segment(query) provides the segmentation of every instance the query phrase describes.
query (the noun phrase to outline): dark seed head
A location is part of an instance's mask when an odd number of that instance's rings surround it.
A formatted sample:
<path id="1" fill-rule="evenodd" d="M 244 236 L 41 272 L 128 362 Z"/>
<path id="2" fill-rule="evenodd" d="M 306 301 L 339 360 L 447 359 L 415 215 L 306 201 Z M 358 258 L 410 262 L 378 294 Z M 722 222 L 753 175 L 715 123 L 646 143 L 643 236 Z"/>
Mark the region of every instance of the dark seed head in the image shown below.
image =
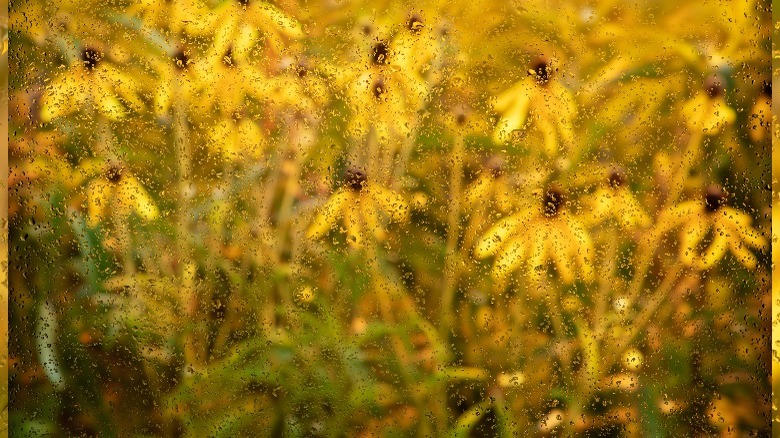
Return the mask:
<path id="1" fill-rule="evenodd" d="M 379 65 L 384 65 L 388 63 L 389 49 L 389 44 L 385 41 L 379 41 L 373 46 L 372 53 L 371 57 L 374 64 Z"/>
<path id="2" fill-rule="evenodd" d="M 549 61 L 543 58 L 541 58 L 536 60 L 532 63 L 531 68 L 536 79 L 539 84 L 546 84 L 551 79 L 553 71 L 552 67 L 549 62 Z"/>
<path id="3" fill-rule="evenodd" d="M 489 157 L 485 163 L 485 168 L 490 174 L 493 178 L 497 178 L 503 175 L 505 171 L 505 165 L 504 161 L 500 156 L 493 156 Z"/>
<path id="4" fill-rule="evenodd" d="M 189 57 L 185 51 L 179 51 L 173 55 L 174 63 L 177 68 L 181 70 L 185 70 L 188 68 L 192 61 Z"/>
<path id="5" fill-rule="evenodd" d="M 716 75 L 714 75 L 709 77 L 704 81 L 703 86 L 706 92 L 710 98 L 716 98 L 723 95 L 725 90 L 723 81 L 721 77 Z"/>
<path id="6" fill-rule="evenodd" d="M 727 196 L 726 192 L 719 186 L 715 185 L 710 185 L 706 190 L 704 195 L 705 205 L 706 211 L 712 213 L 718 211 L 725 203 Z"/>
<path id="7" fill-rule="evenodd" d="M 611 188 L 617 188 L 621 187 L 626 184 L 626 179 L 625 172 L 621 168 L 616 168 L 611 170 L 608 176 L 608 182 Z"/>
<path id="8" fill-rule="evenodd" d="M 372 88 L 372 92 L 375 98 L 377 99 L 381 98 L 382 95 L 387 92 L 387 89 L 384 81 L 381 77 L 373 83 Z"/>
<path id="9" fill-rule="evenodd" d="M 563 206 L 565 202 L 565 197 L 563 193 L 560 189 L 554 188 L 549 188 L 545 194 L 543 200 L 543 212 L 546 217 L 553 217 L 557 215 Z"/>
<path id="10" fill-rule="evenodd" d="M 367 177 L 365 172 L 355 168 L 347 169 L 345 173 L 345 182 L 348 187 L 352 190 L 356 192 L 360 192 L 366 185 L 367 181 Z"/>
<path id="11" fill-rule="evenodd" d="M 423 26 L 422 17 L 418 14 L 414 13 L 409 19 L 407 23 L 408 29 L 413 33 L 418 33 L 422 30 Z"/>
<path id="12" fill-rule="evenodd" d="M 225 66 L 232 67 L 234 66 L 233 52 L 233 48 L 229 47 L 223 56 L 222 61 Z"/>
<path id="13" fill-rule="evenodd" d="M 88 70 L 92 70 L 96 68 L 102 58 L 102 54 L 98 51 L 94 49 L 90 48 L 84 48 L 82 51 L 80 56 L 84 66 Z"/>
<path id="14" fill-rule="evenodd" d="M 124 170 L 121 166 L 115 164 L 111 164 L 105 173 L 105 176 L 108 181 L 114 183 L 118 183 L 122 179 L 122 175 Z"/>
<path id="15" fill-rule="evenodd" d="M 772 96 L 772 82 L 769 80 L 764 80 L 762 86 L 762 94 L 767 97 L 771 98 Z"/>

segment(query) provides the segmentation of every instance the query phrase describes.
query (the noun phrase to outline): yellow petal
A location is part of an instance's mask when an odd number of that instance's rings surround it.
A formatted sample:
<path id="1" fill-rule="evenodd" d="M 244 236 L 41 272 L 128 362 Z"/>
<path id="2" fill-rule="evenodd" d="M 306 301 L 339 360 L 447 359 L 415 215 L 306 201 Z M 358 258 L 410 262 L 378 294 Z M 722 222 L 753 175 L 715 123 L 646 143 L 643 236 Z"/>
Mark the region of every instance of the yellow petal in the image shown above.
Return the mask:
<path id="1" fill-rule="evenodd" d="M 694 267 L 700 270 L 706 270 L 712 267 L 716 263 L 723 258 L 729 245 L 729 240 L 724 230 L 720 229 L 716 229 L 714 238 L 709 246 L 694 263 Z"/>
<path id="2" fill-rule="evenodd" d="M 687 266 L 692 266 L 695 259 L 698 255 L 697 245 L 703 240 L 710 228 L 710 222 L 703 218 L 692 218 L 681 227 L 679 236 L 680 240 L 680 261 Z"/>
<path id="3" fill-rule="evenodd" d="M 335 192 L 318 213 L 314 220 L 307 230 L 307 237 L 311 239 L 318 239 L 325 235 L 335 225 L 337 220 L 341 215 L 347 201 L 353 199 L 353 194 L 347 189 L 342 188 Z"/>
<path id="4" fill-rule="evenodd" d="M 117 196 L 119 196 L 121 202 L 126 202 L 132 205 L 134 211 L 142 218 L 147 221 L 155 219 L 159 216 L 159 212 L 153 200 L 141 183 L 135 177 L 123 177 L 119 184 L 117 191 Z"/>
<path id="5" fill-rule="evenodd" d="M 491 272 L 494 278 L 502 280 L 520 267 L 524 259 L 525 250 L 524 246 L 525 240 L 521 237 L 517 238 L 511 239 L 501 250 L 497 255 Z"/>
<path id="6" fill-rule="evenodd" d="M 259 126 L 253 121 L 249 119 L 244 119 L 239 122 L 237 139 L 238 143 L 238 147 L 243 153 L 247 153 L 253 158 L 257 159 L 263 156 L 263 152 L 265 148 L 265 138 Z"/>
<path id="7" fill-rule="evenodd" d="M 537 230 L 533 236 L 531 236 L 532 242 L 529 247 L 528 254 L 528 275 L 532 278 L 539 280 L 544 275 L 547 252 L 547 247 L 546 243 L 548 240 L 549 234 L 547 229 L 544 228 Z"/>
<path id="8" fill-rule="evenodd" d="M 736 240 L 730 240 L 729 245 L 732 253 L 739 261 L 744 267 L 750 270 L 755 269 L 757 263 L 757 259 L 755 255 L 748 249 L 747 245 L 740 241 Z"/>
<path id="9" fill-rule="evenodd" d="M 569 284 L 574 281 L 574 275 L 572 267 L 573 260 L 576 258 L 572 244 L 568 237 L 564 235 L 560 229 L 553 227 L 548 243 L 549 247 L 550 255 L 554 262 L 558 273 L 563 282 Z"/>
<path id="10" fill-rule="evenodd" d="M 408 219 L 409 209 L 408 205 L 401 195 L 376 184 L 369 183 L 369 185 L 366 189 L 370 198 L 379 206 L 382 211 L 394 221 L 405 221 Z"/>
<path id="11" fill-rule="evenodd" d="M 364 207 L 360 201 L 360 197 L 356 197 L 357 202 L 350 203 L 344 206 L 343 213 L 344 225 L 346 229 L 346 237 L 348 245 L 355 247 L 361 247 L 364 239 L 360 213 L 359 210 Z"/>
<path id="12" fill-rule="evenodd" d="M 476 245 L 474 252 L 475 257 L 482 259 L 490 256 L 496 253 L 499 249 L 506 242 L 507 238 L 513 234 L 524 220 L 518 215 L 514 215 L 502 219 L 491 227 L 479 240 Z"/>
<path id="13" fill-rule="evenodd" d="M 591 281 L 594 273 L 592 264 L 594 253 L 593 243 L 584 225 L 578 220 L 574 218 L 568 218 L 567 224 L 570 234 L 577 246 L 573 246 L 572 250 L 576 256 L 582 274 L 582 278 L 587 281 Z"/>
<path id="14" fill-rule="evenodd" d="M 107 213 L 108 203 L 111 198 L 112 187 L 110 183 L 101 178 L 95 180 L 89 184 L 86 192 L 88 212 L 88 222 L 91 227 L 94 227 L 104 220 Z"/>

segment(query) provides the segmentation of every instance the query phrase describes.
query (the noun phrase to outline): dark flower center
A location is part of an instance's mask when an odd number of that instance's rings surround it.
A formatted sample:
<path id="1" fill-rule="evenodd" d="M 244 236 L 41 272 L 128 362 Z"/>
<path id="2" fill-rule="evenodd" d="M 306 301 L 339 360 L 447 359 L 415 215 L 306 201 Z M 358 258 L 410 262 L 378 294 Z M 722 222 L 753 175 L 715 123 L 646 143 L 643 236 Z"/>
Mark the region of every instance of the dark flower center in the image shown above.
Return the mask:
<path id="1" fill-rule="evenodd" d="M 713 99 L 723 95 L 725 90 L 723 82 L 720 77 L 716 76 L 711 76 L 704 81 L 704 88 L 709 97 Z"/>
<path id="2" fill-rule="evenodd" d="M 417 14 L 413 14 L 410 18 L 407 24 L 408 29 L 412 32 L 414 33 L 418 33 L 422 30 L 423 26 L 422 18 L 418 15 Z"/>
<path id="3" fill-rule="evenodd" d="M 388 60 L 389 50 L 389 44 L 385 41 L 380 41 L 376 44 L 375 44 L 372 50 L 372 60 L 374 64 L 381 65 L 387 64 Z"/>
<path id="4" fill-rule="evenodd" d="M 485 168 L 490 174 L 494 178 L 498 178 L 504 174 L 504 161 L 500 157 L 496 156 L 491 156 L 485 164 Z"/>
<path id="5" fill-rule="evenodd" d="M 384 80 L 381 78 L 376 80 L 372 86 L 372 91 L 375 98 L 378 99 L 385 93 L 387 92 L 386 86 Z"/>
<path id="6" fill-rule="evenodd" d="M 366 185 L 367 181 L 367 177 L 364 171 L 357 169 L 348 169 L 345 173 L 345 182 L 348 187 L 352 190 L 356 192 L 360 192 Z"/>
<path id="7" fill-rule="evenodd" d="M 547 217 L 553 217 L 557 215 L 563 206 L 565 201 L 563 193 L 557 189 L 553 188 L 546 191 L 543 200 L 543 214 Z"/>
<path id="8" fill-rule="evenodd" d="M 712 213 L 718 211 L 725 203 L 727 196 L 725 192 L 719 186 L 713 185 L 708 187 L 704 194 L 705 208 L 707 212 Z"/>
<path id="9" fill-rule="evenodd" d="M 81 53 L 81 59 L 84 65 L 87 70 L 92 70 L 96 68 L 102 58 L 102 54 L 98 51 L 94 49 L 88 48 L 84 48 Z"/>
<path id="10" fill-rule="evenodd" d="M 771 81 L 763 81 L 762 88 L 762 94 L 767 97 L 771 98 L 772 96 L 772 85 Z"/>
<path id="11" fill-rule="evenodd" d="M 232 67 L 234 66 L 233 49 L 232 47 L 229 47 L 223 56 L 222 61 L 225 66 Z"/>
<path id="12" fill-rule="evenodd" d="M 122 179 L 123 171 L 123 167 L 116 165 L 112 165 L 105 171 L 105 176 L 108 181 L 114 183 L 118 183 Z"/>
<path id="13" fill-rule="evenodd" d="M 243 7 L 247 7 L 249 3 L 249 0 L 237 0 L 238 3 Z"/>
<path id="14" fill-rule="evenodd" d="M 178 51 L 173 57 L 174 63 L 177 68 L 181 70 L 186 70 L 189 66 L 192 61 L 191 60 L 185 51 Z"/>
<path id="15" fill-rule="evenodd" d="M 626 179 L 625 174 L 622 170 L 618 169 L 614 169 L 609 172 L 608 178 L 608 182 L 611 188 L 617 188 L 621 187 L 626 183 Z"/>
<path id="16" fill-rule="evenodd" d="M 536 79 L 539 84 L 546 84 L 551 79 L 553 71 L 552 66 L 545 60 L 537 60 L 532 64 L 531 69 Z"/>

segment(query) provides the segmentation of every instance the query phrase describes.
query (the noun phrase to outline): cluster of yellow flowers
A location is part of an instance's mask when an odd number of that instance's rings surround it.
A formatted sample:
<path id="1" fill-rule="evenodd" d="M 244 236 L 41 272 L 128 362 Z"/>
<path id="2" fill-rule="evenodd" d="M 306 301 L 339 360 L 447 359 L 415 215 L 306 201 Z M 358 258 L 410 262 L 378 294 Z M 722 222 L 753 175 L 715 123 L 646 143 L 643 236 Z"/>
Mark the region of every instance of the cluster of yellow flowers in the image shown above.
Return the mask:
<path id="1" fill-rule="evenodd" d="M 93 283 L 137 286 L 148 278 L 174 278 L 176 293 L 156 293 L 167 282 L 154 280 L 143 307 L 152 310 L 164 298 L 175 304 L 165 323 L 181 329 L 181 361 L 194 371 L 231 356 L 230 343 L 256 336 L 290 347 L 290 309 L 312 309 L 327 299 L 349 333 L 366 345 L 386 335 L 396 362 L 415 364 L 413 373 L 399 364 L 398 380 L 411 387 L 418 375 L 434 375 L 442 381 L 481 381 L 480 398 L 452 425 L 474 425 L 484 408 L 502 415 L 505 391 L 529 381 L 553 380 L 549 371 L 529 372 L 534 349 L 573 369 L 578 404 L 595 394 L 615 379 L 615 363 L 633 380 L 646 360 L 635 343 L 664 300 L 698 280 L 712 289 L 731 271 L 759 280 L 768 268 L 768 194 L 764 184 L 771 119 L 768 6 L 759 0 L 683 5 L 668 1 L 431 2 L 411 8 L 401 2 L 210 0 L 53 1 L 25 0 L 11 6 L 10 23 L 21 48 L 10 48 L 18 80 L 11 86 L 11 190 L 11 223 L 25 228 L 25 215 L 63 214 L 76 234 L 97 233 L 99 245 L 121 261 L 122 269 L 87 266 Z M 433 388 L 393 402 L 418 409 L 396 415 L 424 425 L 421 435 L 444 434 L 449 414 L 423 420 L 425 404 L 448 391 L 432 383 Z M 542 433 L 553 431 L 559 409 L 547 410 L 533 419 Z M 519 338 L 530 352 L 498 360 Z M 198 311 L 211 318 L 202 336 L 195 329 Z M 236 319 L 250 307 L 258 326 Z M 451 346 L 466 366 L 458 368 L 445 351 Z M 351 294 L 335 294 L 354 273 Z M 583 427 L 570 409 L 569 432 Z M 529 316 L 537 304 L 543 317 Z"/>

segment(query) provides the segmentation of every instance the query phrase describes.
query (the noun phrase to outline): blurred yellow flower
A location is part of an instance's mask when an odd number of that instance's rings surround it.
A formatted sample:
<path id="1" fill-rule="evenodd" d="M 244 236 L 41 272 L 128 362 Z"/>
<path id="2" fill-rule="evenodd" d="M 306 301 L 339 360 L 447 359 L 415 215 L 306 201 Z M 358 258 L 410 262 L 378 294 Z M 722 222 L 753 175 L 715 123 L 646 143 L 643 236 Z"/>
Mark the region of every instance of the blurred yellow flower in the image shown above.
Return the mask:
<path id="1" fill-rule="evenodd" d="M 719 186 L 709 186 L 701 200 L 686 201 L 665 211 L 659 216 L 657 224 L 659 232 L 665 233 L 681 225 L 679 236 L 679 260 L 684 264 L 700 270 L 705 270 L 710 268 L 723 258 L 728 250 L 748 269 L 755 269 L 757 262 L 756 257 L 747 247 L 762 250 L 768 249 L 767 239 L 751 226 L 752 218 L 744 212 L 725 205 L 726 195 Z M 704 250 L 699 250 L 700 244 L 704 241 L 708 234 L 712 235 L 711 241 Z"/>
<path id="2" fill-rule="evenodd" d="M 195 64 L 195 74 L 201 90 L 200 99 L 193 101 L 193 106 L 204 112 L 211 111 L 216 104 L 224 114 L 232 114 L 245 103 L 245 97 L 250 96 L 262 101 L 266 98 L 269 83 L 266 76 L 258 69 L 252 66 L 246 61 L 240 62 L 235 59 L 233 49 L 229 47 L 226 51 L 222 52 L 211 51 L 203 61 Z"/>
<path id="3" fill-rule="evenodd" d="M 583 210 L 583 219 L 590 224 L 598 224 L 608 219 L 613 219 L 623 228 L 627 230 L 639 228 L 645 228 L 651 225 L 652 221 L 626 184 L 625 173 L 619 169 L 612 169 L 607 178 L 608 187 L 600 187 L 586 200 Z"/>
<path id="4" fill-rule="evenodd" d="M 509 211 L 516 204 L 504 167 L 503 161 L 497 157 L 491 157 L 485 165 L 485 169 L 477 177 L 466 189 L 464 193 L 464 203 L 467 208 L 473 209 L 479 205 L 492 201 L 498 210 L 505 213 Z"/>
<path id="5" fill-rule="evenodd" d="M 183 100 L 191 103 L 198 89 L 198 83 L 192 73 L 192 67 L 193 61 L 189 55 L 189 51 L 185 50 L 180 50 L 175 53 L 169 58 L 153 58 L 152 63 L 152 67 L 157 71 L 157 80 L 153 82 L 154 90 L 153 104 L 154 110 L 157 115 L 163 115 L 169 112 L 172 105 L 174 98 Z"/>
<path id="6" fill-rule="evenodd" d="M 213 10 L 206 14 L 200 14 L 190 17 L 186 27 L 187 31 L 197 35 L 213 35 L 212 50 L 216 53 L 225 53 L 228 49 L 232 49 L 236 61 L 241 62 L 246 61 L 256 43 L 262 38 L 277 51 L 283 50 L 285 38 L 301 38 L 303 34 L 300 24 L 271 3 L 254 0 L 229 0 L 223 2 Z"/>
<path id="7" fill-rule="evenodd" d="M 65 74 L 53 80 L 45 89 L 42 97 L 41 112 L 41 119 L 45 122 L 79 111 L 94 105 L 95 109 L 101 114 L 110 120 L 115 121 L 120 120 L 128 114 L 127 107 L 135 111 L 141 110 L 144 105 L 138 95 L 138 88 L 135 77 L 124 72 L 103 58 L 103 53 L 95 49 L 86 47 L 81 50 L 79 61 L 70 66 Z"/>
<path id="8" fill-rule="evenodd" d="M 686 102 L 682 109 L 683 116 L 689 129 L 702 132 L 706 135 L 716 135 L 722 131 L 725 126 L 733 124 L 736 119 L 736 112 L 726 104 L 724 93 L 724 86 L 720 77 L 712 76 L 705 81 L 704 88 L 692 99 Z"/>
<path id="9" fill-rule="evenodd" d="M 206 11 L 202 3 L 195 0 L 168 0 L 164 1 L 154 0 L 137 0 L 137 2 L 128 8 L 127 12 L 132 15 L 136 16 L 140 16 L 141 21 L 146 25 L 154 28 L 166 30 L 175 33 L 180 33 L 191 20 L 195 17 L 203 16 Z"/>
<path id="10" fill-rule="evenodd" d="M 532 64 L 529 76 L 498 95 L 493 104 L 493 109 L 501 115 L 493 135 L 493 140 L 500 144 L 509 142 L 518 132 L 528 129 L 530 125 L 543 138 L 542 154 L 550 157 L 572 148 L 574 144 L 574 135 L 573 120 L 577 110 L 574 99 L 570 91 L 553 76 L 554 68 L 548 59 L 539 59 Z"/>
<path id="11" fill-rule="evenodd" d="M 246 117 L 242 117 L 236 118 L 230 117 L 221 119 L 209 129 L 208 140 L 208 144 L 211 149 L 217 152 L 223 157 L 231 161 L 239 161 L 247 158 L 247 156 L 253 159 L 261 159 L 267 145 L 266 136 L 263 132 L 258 124 L 250 118 Z"/>
<path id="12" fill-rule="evenodd" d="M 528 275 L 537 280 L 545 274 L 547 262 L 552 261 L 563 283 L 572 283 L 577 277 L 590 282 L 593 276 L 592 261 L 594 250 L 592 241 L 583 223 L 566 209 L 564 195 L 559 189 L 551 188 L 544 193 L 542 205 L 538 208 L 529 209 L 503 219 L 492 226 L 478 241 L 473 254 L 480 259 L 496 255 L 491 274 L 500 281 L 505 280 L 508 275 L 521 267 L 526 261 Z"/>
<path id="13" fill-rule="evenodd" d="M 313 239 L 321 238 L 334 228 L 339 218 L 342 218 L 346 231 L 348 243 L 360 247 L 366 236 L 369 231 L 379 240 L 384 240 L 386 233 L 382 226 L 380 212 L 394 221 L 404 221 L 408 219 L 409 210 L 408 205 L 402 196 L 377 184 L 370 182 L 363 171 L 355 169 L 350 169 L 346 171 L 345 184 L 332 195 L 317 215 L 307 231 L 307 237 Z"/>
<path id="14" fill-rule="evenodd" d="M 104 221 L 110 211 L 118 212 L 119 217 L 128 217 L 133 211 L 143 219 L 149 221 L 159 217 L 159 212 L 154 201 L 140 182 L 120 165 L 112 164 L 104 173 L 91 181 L 88 185 L 86 190 L 88 222 L 93 227 Z"/>
<path id="15" fill-rule="evenodd" d="M 748 121 L 749 125 L 748 127 L 750 139 L 755 143 L 761 142 L 769 136 L 771 126 L 772 114 L 771 102 L 772 98 L 772 86 L 771 81 L 765 81 L 762 86 L 761 94 L 756 99 L 755 103 L 751 109 Z"/>

